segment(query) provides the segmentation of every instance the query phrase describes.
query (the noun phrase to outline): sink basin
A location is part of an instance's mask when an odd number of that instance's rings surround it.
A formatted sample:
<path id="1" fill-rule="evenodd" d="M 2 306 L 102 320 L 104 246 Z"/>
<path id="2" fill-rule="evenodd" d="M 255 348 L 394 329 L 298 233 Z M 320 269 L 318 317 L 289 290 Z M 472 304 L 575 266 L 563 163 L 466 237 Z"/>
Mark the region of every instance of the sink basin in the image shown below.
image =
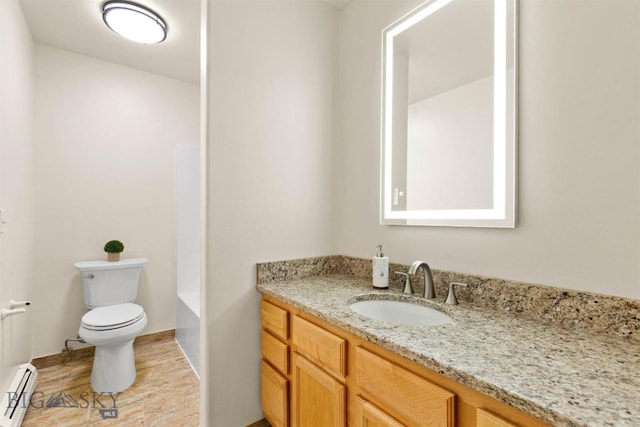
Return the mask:
<path id="1" fill-rule="evenodd" d="M 373 299 L 358 301 L 349 304 L 349 308 L 356 313 L 366 317 L 398 325 L 421 326 L 435 326 L 450 323 L 454 323 L 452 318 L 440 311 L 407 301 L 383 300 L 378 300 Z"/>

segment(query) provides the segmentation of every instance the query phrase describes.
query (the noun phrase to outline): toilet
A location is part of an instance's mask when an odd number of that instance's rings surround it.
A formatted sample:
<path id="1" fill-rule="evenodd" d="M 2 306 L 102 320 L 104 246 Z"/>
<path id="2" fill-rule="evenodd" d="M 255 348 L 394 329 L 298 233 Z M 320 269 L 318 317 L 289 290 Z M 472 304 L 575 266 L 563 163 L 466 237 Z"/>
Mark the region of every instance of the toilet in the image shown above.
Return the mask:
<path id="1" fill-rule="evenodd" d="M 143 307 L 134 303 L 137 296 L 140 272 L 149 259 L 145 257 L 126 259 L 116 262 L 100 261 L 81 261 L 73 264 L 81 274 L 84 292 L 85 306 L 90 310 L 82 318 L 78 334 L 83 341 L 96 347 L 91 377 L 91 384 L 94 391 L 101 393 L 115 393 L 123 391 L 133 384 L 136 374 L 133 346 L 134 339 L 143 331 L 147 324 L 147 318 Z"/>

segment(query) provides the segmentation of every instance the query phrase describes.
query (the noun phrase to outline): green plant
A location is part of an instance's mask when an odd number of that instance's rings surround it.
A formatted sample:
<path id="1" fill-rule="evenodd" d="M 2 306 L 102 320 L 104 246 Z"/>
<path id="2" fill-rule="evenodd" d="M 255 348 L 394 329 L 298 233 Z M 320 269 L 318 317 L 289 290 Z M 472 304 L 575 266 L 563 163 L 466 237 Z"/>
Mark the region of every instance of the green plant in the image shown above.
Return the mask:
<path id="1" fill-rule="evenodd" d="M 104 247 L 104 251 L 108 253 L 119 253 L 123 252 L 124 248 L 124 244 L 121 242 L 117 240 L 112 240 L 108 242 L 107 242 Z"/>

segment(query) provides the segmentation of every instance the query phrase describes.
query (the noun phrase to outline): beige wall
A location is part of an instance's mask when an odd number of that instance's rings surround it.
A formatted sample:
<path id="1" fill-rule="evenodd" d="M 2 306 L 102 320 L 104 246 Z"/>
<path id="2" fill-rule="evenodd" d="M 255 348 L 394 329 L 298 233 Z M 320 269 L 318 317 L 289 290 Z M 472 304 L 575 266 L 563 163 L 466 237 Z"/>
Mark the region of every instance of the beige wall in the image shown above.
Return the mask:
<path id="1" fill-rule="evenodd" d="M 143 270 L 137 302 L 145 308 L 149 321 L 145 334 L 173 328 L 175 323 L 175 145 L 199 142 L 199 92 L 197 86 L 41 45 L 36 45 L 36 102 L 35 165 L 36 227 L 35 276 L 33 354 L 37 356 L 60 352 L 65 338 L 75 338 L 84 311 L 81 280 L 73 265 L 76 260 L 104 259 L 103 244 L 110 239 L 119 239 L 125 243 L 124 257 L 148 256 L 149 262 Z"/>
<path id="2" fill-rule="evenodd" d="M 34 238 L 33 146 L 32 142 L 34 82 L 33 69 L 33 43 L 17 0 L 1 0 L 0 5 L 0 203 L 0 208 L 6 209 L 7 229 L 0 237 L 0 307 L 8 308 L 10 299 L 20 300 L 34 298 L 33 286 Z M 18 364 L 28 362 L 31 357 L 31 343 L 29 337 L 33 315 L 33 309 L 26 314 L 8 318 L 0 323 L 0 392 L 4 393 L 6 384 L 12 377 Z"/>
<path id="3" fill-rule="evenodd" d="M 520 4 L 520 99 L 519 222 L 516 230 L 390 226 L 378 225 L 379 200 L 380 30 L 402 14 L 399 2 L 354 2 L 341 13 L 341 129 L 336 151 L 341 176 L 334 200 L 339 217 L 339 253 L 367 258 L 373 255 L 376 244 L 382 244 L 393 262 L 407 263 L 424 258 L 433 268 L 471 273 L 634 298 L 640 298 L 640 58 L 640 2 L 633 0 L 538 1 L 524 0 Z"/>
<path id="4" fill-rule="evenodd" d="M 261 418 L 259 361 L 260 347 L 259 293 L 255 289 L 255 262 L 333 253 L 331 202 L 333 120 L 336 82 L 335 75 L 337 44 L 337 12 L 322 2 L 278 1 L 242 2 L 233 0 L 210 2 L 208 49 L 210 63 L 208 101 L 209 106 L 208 175 L 208 211 L 206 305 L 206 319 L 208 359 L 204 359 L 203 381 L 208 385 L 208 400 L 203 403 L 202 426 L 235 426 L 246 425 Z"/>

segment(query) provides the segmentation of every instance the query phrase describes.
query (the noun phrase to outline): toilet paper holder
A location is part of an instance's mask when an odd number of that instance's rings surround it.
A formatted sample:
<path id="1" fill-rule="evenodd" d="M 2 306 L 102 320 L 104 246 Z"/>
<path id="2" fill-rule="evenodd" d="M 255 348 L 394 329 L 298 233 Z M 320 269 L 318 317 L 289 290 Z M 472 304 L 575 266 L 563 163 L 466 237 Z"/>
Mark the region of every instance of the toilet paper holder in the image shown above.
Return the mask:
<path id="1" fill-rule="evenodd" d="M 9 306 L 9 309 L 4 308 L 0 310 L 0 317 L 3 321 L 7 317 L 25 313 L 27 308 L 15 308 L 18 307 L 26 307 L 31 305 L 31 302 L 27 300 L 23 301 L 17 301 L 11 298 Z"/>

